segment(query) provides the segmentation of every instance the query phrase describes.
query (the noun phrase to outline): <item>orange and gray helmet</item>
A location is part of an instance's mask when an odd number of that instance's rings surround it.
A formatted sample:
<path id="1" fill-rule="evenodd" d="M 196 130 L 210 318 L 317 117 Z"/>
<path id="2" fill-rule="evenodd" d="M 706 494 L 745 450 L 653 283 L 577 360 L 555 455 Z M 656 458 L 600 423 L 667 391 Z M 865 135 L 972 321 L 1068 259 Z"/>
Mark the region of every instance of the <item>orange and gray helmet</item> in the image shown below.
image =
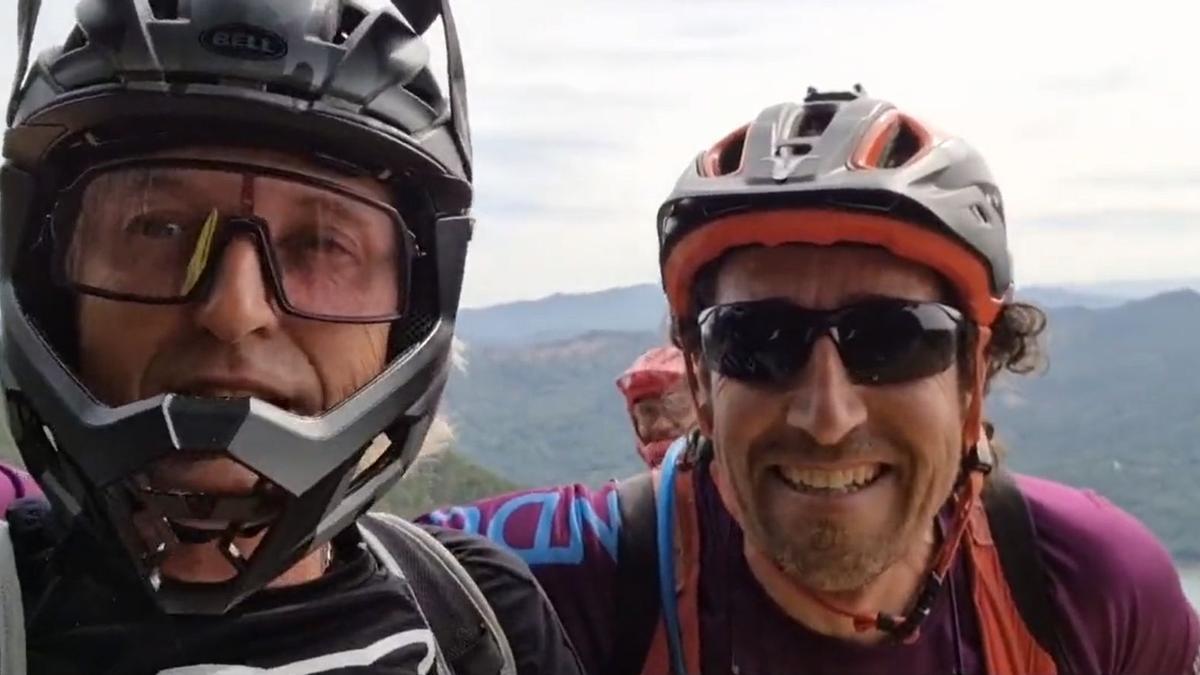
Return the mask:
<path id="1" fill-rule="evenodd" d="M 981 155 L 959 138 L 944 136 L 885 101 L 868 98 L 859 86 L 852 92 L 821 93 L 811 89 L 803 103 L 785 103 L 765 109 L 751 123 L 734 131 L 691 162 L 658 212 L 661 275 L 674 318 L 692 317 L 697 308 L 690 307 L 692 280 L 702 268 L 733 248 L 750 245 L 859 243 L 881 246 L 896 255 L 928 266 L 945 276 L 960 294 L 966 312 L 978 325 L 990 327 L 1010 293 L 1013 283 L 1001 195 Z"/>

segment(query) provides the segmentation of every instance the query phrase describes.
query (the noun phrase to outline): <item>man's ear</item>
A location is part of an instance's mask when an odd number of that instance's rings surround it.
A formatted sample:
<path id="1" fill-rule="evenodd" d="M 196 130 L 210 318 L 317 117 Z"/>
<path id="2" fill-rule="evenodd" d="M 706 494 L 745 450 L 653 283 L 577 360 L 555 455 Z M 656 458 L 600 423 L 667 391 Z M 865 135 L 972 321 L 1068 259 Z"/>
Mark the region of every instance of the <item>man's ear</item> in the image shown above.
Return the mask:
<path id="1" fill-rule="evenodd" d="M 699 353 L 688 351 L 684 354 L 687 380 L 696 414 L 697 424 L 704 435 L 710 437 L 713 427 L 713 413 L 711 383 L 711 375 Z"/>

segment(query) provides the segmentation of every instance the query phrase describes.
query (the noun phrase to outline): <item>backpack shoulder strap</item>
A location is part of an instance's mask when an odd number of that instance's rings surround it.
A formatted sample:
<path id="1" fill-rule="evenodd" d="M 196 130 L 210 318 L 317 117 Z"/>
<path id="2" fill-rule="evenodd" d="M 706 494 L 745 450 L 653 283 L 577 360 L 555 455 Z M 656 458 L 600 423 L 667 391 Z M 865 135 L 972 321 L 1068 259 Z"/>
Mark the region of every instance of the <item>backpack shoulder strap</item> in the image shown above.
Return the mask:
<path id="1" fill-rule="evenodd" d="M 991 472 L 983 496 L 983 504 L 991 536 L 995 544 L 1003 574 L 1021 619 L 1039 645 L 1055 661 L 1059 675 L 1069 674 L 1061 635 L 1057 627 L 1059 623 L 1058 613 L 1049 595 L 1049 588 L 1036 539 L 1036 530 L 1025 499 L 1011 474 L 999 468 Z"/>
<path id="2" fill-rule="evenodd" d="M 676 442 L 668 451 L 661 467 L 656 490 L 655 530 L 661 621 L 655 633 L 642 670 L 643 675 L 687 675 L 700 672 L 699 613 L 698 605 L 700 537 L 693 479 L 693 472 L 682 467 L 689 448 L 689 440 L 685 437 Z"/>
<path id="3" fill-rule="evenodd" d="M 648 471 L 618 482 L 617 488 L 620 522 L 616 576 L 616 631 L 613 643 L 613 654 L 606 671 L 616 675 L 636 675 L 641 672 L 657 628 L 660 616 L 659 579 L 656 573 L 658 556 L 656 536 L 655 474 Z"/>
<path id="4" fill-rule="evenodd" d="M 24 617 L 21 585 L 18 575 L 14 550 L 6 520 L 0 520 L 0 675 L 25 675 L 26 671 L 25 657 L 26 653 Z"/>
<path id="5" fill-rule="evenodd" d="M 426 618 L 438 639 L 439 647 L 448 662 L 459 675 L 482 673 L 505 675 L 517 675 L 516 663 L 505 633 L 490 604 L 470 574 L 450 551 L 426 530 L 392 514 L 374 513 L 364 519 L 363 538 L 391 573 L 408 579 Z M 370 522 L 379 525 L 386 531 L 398 535 L 405 545 L 395 550 L 385 545 L 369 528 Z"/>

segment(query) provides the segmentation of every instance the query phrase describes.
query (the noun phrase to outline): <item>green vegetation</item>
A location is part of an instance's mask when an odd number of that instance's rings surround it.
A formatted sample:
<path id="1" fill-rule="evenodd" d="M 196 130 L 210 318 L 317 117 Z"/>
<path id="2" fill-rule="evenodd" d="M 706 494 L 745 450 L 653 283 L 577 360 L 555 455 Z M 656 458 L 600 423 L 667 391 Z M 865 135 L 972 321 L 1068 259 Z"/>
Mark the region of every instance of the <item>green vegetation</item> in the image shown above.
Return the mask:
<path id="1" fill-rule="evenodd" d="M 1200 529 L 1195 522 L 1196 486 L 1200 479 L 1200 340 L 1200 295 L 1185 290 L 1106 310 L 1061 310 L 1051 314 L 1050 367 L 1043 377 L 1010 378 L 993 392 L 988 410 L 1012 450 L 1011 462 L 1018 470 L 1093 489 L 1139 517 L 1165 541 L 1180 561 L 1200 562 Z"/>
<path id="2" fill-rule="evenodd" d="M 378 508 L 408 517 L 420 515 L 441 506 L 466 503 L 484 497 L 511 491 L 519 487 L 516 483 L 510 482 L 448 450 L 420 457 L 395 487 L 378 502 Z"/>
<path id="3" fill-rule="evenodd" d="M 633 434 L 624 403 L 615 386 L 615 379 L 636 357 L 659 340 L 654 333 L 592 332 L 567 341 L 532 346 L 467 348 L 468 371 L 451 376 L 443 409 L 454 427 L 460 452 L 501 475 L 531 485 L 576 482 L 591 484 L 636 472 L 643 465 L 636 454 Z"/>

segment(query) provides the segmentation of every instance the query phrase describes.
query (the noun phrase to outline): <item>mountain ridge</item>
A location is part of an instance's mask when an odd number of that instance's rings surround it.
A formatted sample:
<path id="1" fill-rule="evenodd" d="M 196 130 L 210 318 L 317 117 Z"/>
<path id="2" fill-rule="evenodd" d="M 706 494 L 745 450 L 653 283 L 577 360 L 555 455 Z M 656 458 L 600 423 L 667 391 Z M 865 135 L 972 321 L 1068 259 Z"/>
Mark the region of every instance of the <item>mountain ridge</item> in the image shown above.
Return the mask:
<path id="1" fill-rule="evenodd" d="M 468 343 L 499 345 L 527 344 L 565 339 L 592 330 L 657 331 L 665 336 L 668 327 L 666 301 L 658 284 L 647 283 L 583 293 L 558 293 L 542 298 L 460 310 L 456 327 L 458 337 Z M 1180 290 L 1200 290 L 1200 279 L 1153 282 L 1127 282 L 1132 286 L 1122 286 L 1117 283 L 1095 285 L 1031 286 L 1017 289 L 1017 299 L 1054 309 L 1074 307 L 1105 309 L 1169 292 L 1170 288 L 1139 294 L 1139 290 L 1177 284 Z"/>

